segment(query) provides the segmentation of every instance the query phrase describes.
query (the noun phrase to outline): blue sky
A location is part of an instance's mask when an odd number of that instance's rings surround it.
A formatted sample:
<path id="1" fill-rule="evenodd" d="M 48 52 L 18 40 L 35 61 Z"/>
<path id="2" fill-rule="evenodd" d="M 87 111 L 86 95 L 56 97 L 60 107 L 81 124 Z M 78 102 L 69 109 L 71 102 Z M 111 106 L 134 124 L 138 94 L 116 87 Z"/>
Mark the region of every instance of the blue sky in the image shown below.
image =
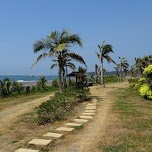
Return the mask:
<path id="1" fill-rule="evenodd" d="M 73 47 L 70 49 L 81 55 L 85 59 L 88 66 L 88 71 L 94 71 L 94 65 L 99 64 L 95 52 L 99 52 L 97 45 L 102 43 L 103 39 L 108 44 L 112 44 L 114 52 L 111 56 L 116 62 L 119 62 L 118 57 L 126 57 L 131 66 L 134 62 L 134 57 L 141 57 L 152 54 L 152 50 L 151 46 L 152 42 L 152 0 L 78 0 L 4 0 L 0 0 L 0 75 L 19 75 L 17 74 L 26 75 L 52 75 L 57 74 L 57 69 L 51 70 L 50 72 L 51 59 L 44 60 L 35 65 L 33 69 L 30 67 L 38 55 L 33 53 L 33 43 L 37 40 L 44 38 L 55 30 L 61 30 L 66 27 L 72 34 L 77 33 L 83 39 L 83 48 Z M 105 60 L 104 65 L 107 71 L 114 70 L 114 64 L 108 64 Z"/>

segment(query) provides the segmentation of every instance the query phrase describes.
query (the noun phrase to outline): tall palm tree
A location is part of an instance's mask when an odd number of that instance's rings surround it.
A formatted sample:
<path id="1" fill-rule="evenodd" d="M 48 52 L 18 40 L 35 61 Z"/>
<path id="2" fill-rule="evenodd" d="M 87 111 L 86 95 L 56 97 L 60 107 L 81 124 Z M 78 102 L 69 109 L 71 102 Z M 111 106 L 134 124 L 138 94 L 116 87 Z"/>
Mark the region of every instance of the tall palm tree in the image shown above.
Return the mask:
<path id="1" fill-rule="evenodd" d="M 81 48 L 82 44 L 80 37 L 76 34 L 72 34 L 72 35 L 65 29 L 64 28 L 61 32 L 57 31 L 52 32 L 49 37 L 48 35 L 47 38 L 40 40 L 36 41 L 34 44 L 34 53 L 38 53 L 38 52 L 42 51 L 42 52 L 35 61 L 33 65 L 43 58 L 49 57 L 53 57 L 59 60 L 58 65 L 58 69 L 59 69 L 58 73 L 59 85 L 59 90 L 61 94 L 63 91 L 62 75 L 63 69 L 62 61 L 61 60 L 62 56 L 62 52 L 63 50 L 68 48 L 72 45 L 76 44 L 80 46 Z"/>
<path id="2" fill-rule="evenodd" d="M 53 67 L 58 67 L 60 63 L 62 65 L 61 70 L 62 68 L 62 82 L 64 82 L 63 85 L 64 88 L 66 81 L 65 74 L 65 72 L 67 76 L 68 72 L 67 68 L 71 68 L 69 69 L 74 70 L 76 69 L 75 65 L 70 61 L 74 60 L 77 61 L 85 65 L 86 67 L 86 64 L 83 58 L 79 55 L 73 52 L 68 51 L 70 50 L 65 49 L 61 52 L 61 56 L 58 56 L 58 59 L 54 60 L 52 60 L 54 63 L 55 61 L 55 63 L 51 65 L 51 69 L 55 68 Z"/>
<path id="3" fill-rule="evenodd" d="M 128 70 L 129 65 L 128 62 L 125 57 L 121 58 L 122 57 L 119 57 L 120 61 L 120 80 L 122 80 L 122 75 L 125 73 L 126 74 Z"/>
<path id="4" fill-rule="evenodd" d="M 96 53 L 101 65 L 100 70 L 101 68 L 101 85 L 104 86 L 105 86 L 104 82 L 103 67 L 103 60 L 106 59 L 109 64 L 111 62 L 116 63 L 114 61 L 108 54 L 112 52 L 112 53 L 115 51 L 112 50 L 112 46 L 108 44 L 104 44 L 104 40 L 102 44 L 103 45 L 98 45 L 98 47 L 100 51 L 98 54 L 96 51 Z"/>

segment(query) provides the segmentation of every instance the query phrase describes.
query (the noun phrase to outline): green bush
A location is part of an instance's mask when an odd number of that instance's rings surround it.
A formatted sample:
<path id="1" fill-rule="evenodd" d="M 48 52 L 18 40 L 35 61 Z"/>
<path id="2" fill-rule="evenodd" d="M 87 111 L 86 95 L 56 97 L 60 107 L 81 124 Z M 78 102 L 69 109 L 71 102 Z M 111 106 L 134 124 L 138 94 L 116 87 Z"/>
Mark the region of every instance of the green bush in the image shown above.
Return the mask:
<path id="1" fill-rule="evenodd" d="M 59 86 L 58 81 L 58 79 L 54 79 L 52 82 L 52 86 L 57 87 Z"/>
<path id="2" fill-rule="evenodd" d="M 131 78 L 127 80 L 129 81 L 127 82 L 132 83 L 137 83 L 139 79 L 140 78 Z"/>
<path id="3" fill-rule="evenodd" d="M 43 124 L 53 122 L 57 120 L 60 120 L 66 117 L 66 114 L 72 110 L 77 102 L 81 99 L 85 99 L 87 95 L 89 90 L 88 89 L 84 87 L 85 88 L 75 88 L 69 87 L 71 88 L 67 88 L 62 94 L 58 92 L 56 93 L 55 93 L 54 97 L 47 101 L 43 103 L 39 106 L 37 110 L 38 118 L 38 122 L 39 124 Z M 83 96 L 82 93 L 82 92 L 84 92 Z"/>
<path id="4" fill-rule="evenodd" d="M 105 76 L 104 79 L 105 83 L 110 82 L 118 82 L 118 76 L 114 75 L 109 75 L 111 76 Z"/>
<path id="5" fill-rule="evenodd" d="M 152 99 L 152 88 L 147 84 L 143 84 L 139 89 L 139 91 L 140 95 L 144 97 L 145 98 Z"/>
<path id="6" fill-rule="evenodd" d="M 145 68 L 143 74 L 142 78 L 139 79 L 137 83 L 134 87 L 134 90 L 135 88 L 138 92 L 139 90 L 140 95 L 144 97 L 145 98 L 152 100 L 152 65 L 149 65 L 149 66 Z"/>

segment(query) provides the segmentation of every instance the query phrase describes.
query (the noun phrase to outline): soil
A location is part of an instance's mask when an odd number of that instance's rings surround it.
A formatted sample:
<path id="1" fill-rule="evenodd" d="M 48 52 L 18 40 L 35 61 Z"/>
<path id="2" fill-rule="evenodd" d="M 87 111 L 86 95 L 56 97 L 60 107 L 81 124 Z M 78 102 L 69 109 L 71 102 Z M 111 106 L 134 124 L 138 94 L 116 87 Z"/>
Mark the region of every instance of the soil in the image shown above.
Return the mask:
<path id="1" fill-rule="evenodd" d="M 115 96 L 110 92 L 120 88 L 124 88 L 128 86 L 128 82 L 124 82 L 122 83 L 117 83 L 109 84 L 104 88 L 100 86 L 94 86 L 90 87 L 91 96 L 94 98 L 98 99 L 97 108 L 96 114 L 92 120 L 85 124 L 84 123 L 84 128 L 81 129 L 72 133 L 67 134 L 63 139 L 58 140 L 53 144 L 46 147 L 46 151 L 57 152 L 98 152 L 102 150 L 99 150 L 99 144 L 103 139 L 103 137 L 106 133 L 106 129 L 110 120 L 108 116 L 115 100 Z M 18 118 L 19 115 L 26 113 L 33 110 L 34 106 L 35 107 L 45 100 L 49 98 L 49 96 L 46 96 L 48 97 L 36 99 L 30 102 L 17 105 L 13 107 L 5 109 L 5 111 L 0 112 L 0 131 L 2 131 L 2 134 L 3 138 L 0 142 L 2 143 L 0 147 L 1 150 L 2 148 L 2 152 L 11 152 L 10 149 L 15 149 L 19 147 L 27 147 L 27 142 L 32 139 L 37 137 L 42 138 L 43 133 L 44 133 L 50 129 L 50 125 L 46 126 L 37 127 L 37 126 L 32 130 L 32 126 L 18 128 L 18 130 L 23 130 L 26 137 L 19 137 L 24 139 L 18 143 L 13 145 L 12 146 L 8 138 L 12 136 L 12 134 L 13 130 L 6 131 L 8 127 L 9 129 Z M 58 126 L 62 126 L 66 123 L 73 119 L 73 117 L 75 117 L 81 115 L 84 110 L 85 104 L 83 103 L 79 105 L 78 106 L 76 115 L 66 120 L 59 122 L 57 122 L 53 125 L 51 125 L 52 129 L 57 127 Z M 9 141 L 4 141 L 4 139 L 8 140 Z M 6 134 L 3 136 L 4 132 Z M 31 130 L 27 130 L 27 128 Z M 14 139 L 16 139 L 15 136 Z M 20 131 L 18 134 L 19 135 Z M 0 136 L 1 138 L 1 133 Z M 13 135 L 16 136 L 18 135 Z"/>
<path id="2" fill-rule="evenodd" d="M 0 133 L 4 128 L 5 130 L 13 124 L 13 122 L 15 122 L 18 116 L 22 114 L 26 113 L 32 110 L 43 102 L 47 100 L 52 96 L 54 95 L 48 95 L 46 96 L 41 98 L 35 99 L 31 101 L 15 105 L 16 106 L 13 106 L 6 108 L 0 112 Z"/>

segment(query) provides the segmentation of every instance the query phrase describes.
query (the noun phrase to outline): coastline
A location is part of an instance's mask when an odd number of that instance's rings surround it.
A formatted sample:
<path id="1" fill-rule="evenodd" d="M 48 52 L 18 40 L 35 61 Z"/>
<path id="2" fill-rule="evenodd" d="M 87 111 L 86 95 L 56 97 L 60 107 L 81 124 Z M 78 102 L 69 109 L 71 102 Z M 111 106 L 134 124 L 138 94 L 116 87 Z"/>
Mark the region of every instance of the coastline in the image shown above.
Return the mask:
<path id="1" fill-rule="evenodd" d="M 38 81 L 24 81 L 20 82 L 22 81 L 17 81 L 17 83 L 22 84 L 24 86 L 28 86 L 33 87 L 31 86 L 36 86 Z M 47 86 L 52 86 L 52 81 L 54 80 L 47 80 L 47 84 L 46 82 Z"/>

